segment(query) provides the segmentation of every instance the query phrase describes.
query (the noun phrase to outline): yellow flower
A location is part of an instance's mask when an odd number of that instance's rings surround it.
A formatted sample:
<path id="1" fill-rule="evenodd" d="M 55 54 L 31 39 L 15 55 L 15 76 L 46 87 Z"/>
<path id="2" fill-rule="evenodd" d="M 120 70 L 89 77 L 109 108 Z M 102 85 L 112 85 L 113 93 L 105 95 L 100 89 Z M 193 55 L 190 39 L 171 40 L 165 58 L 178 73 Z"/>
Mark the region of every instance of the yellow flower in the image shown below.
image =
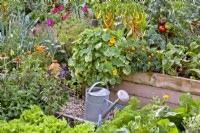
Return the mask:
<path id="1" fill-rule="evenodd" d="M 109 44 L 110 43 L 114 44 L 116 42 L 115 38 L 110 38 Z"/>
<path id="2" fill-rule="evenodd" d="M 117 74 L 117 69 L 114 69 L 113 71 L 113 75 L 116 76 Z"/>
<path id="3" fill-rule="evenodd" d="M 109 42 L 108 45 L 109 47 L 110 45 L 110 47 L 114 45 L 114 44 Z"/>
<path id="4" fill-rule="evenodd" d="M 150 54 L 148 57 L 149 58 L 151 58 Z"/>
<path id="5" fill-rule="evenodd" d="M 152 63 L 149 61 L 146 63 L 149 65 Z"/>
<path id="6" fill-rule="evenodd" d="M 132 47 L 132 51 L 135 51 L 135 47 Z"/>
<path id="7" fill-rule="evenodd" d="M 144 51 L 145 51 L 145 48 L 143 46 L 141 50 Z"/>
<path id="8" fill-rule="evenodd" d="M 151 54 L 152 58 L 154 55 L 152 52 Z"/>
<path id="9" fill-rule="evenodd" d="M 169 97 L 169 95 L 163 95 L 164 100 L 165 99 L 168 99 Z"/>

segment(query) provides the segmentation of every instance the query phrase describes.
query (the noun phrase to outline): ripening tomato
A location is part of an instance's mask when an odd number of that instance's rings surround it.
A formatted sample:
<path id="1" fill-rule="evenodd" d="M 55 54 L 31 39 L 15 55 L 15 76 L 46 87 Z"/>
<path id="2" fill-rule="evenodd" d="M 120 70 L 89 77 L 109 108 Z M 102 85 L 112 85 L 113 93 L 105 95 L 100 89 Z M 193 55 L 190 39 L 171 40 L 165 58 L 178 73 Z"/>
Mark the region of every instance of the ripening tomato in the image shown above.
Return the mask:
<path id="1" fill-rule="evenodd" d="M 160 25 L 158 28 L 158 30 L 162 33 L 166 32 L 166 28 L 164 26 Z"/>

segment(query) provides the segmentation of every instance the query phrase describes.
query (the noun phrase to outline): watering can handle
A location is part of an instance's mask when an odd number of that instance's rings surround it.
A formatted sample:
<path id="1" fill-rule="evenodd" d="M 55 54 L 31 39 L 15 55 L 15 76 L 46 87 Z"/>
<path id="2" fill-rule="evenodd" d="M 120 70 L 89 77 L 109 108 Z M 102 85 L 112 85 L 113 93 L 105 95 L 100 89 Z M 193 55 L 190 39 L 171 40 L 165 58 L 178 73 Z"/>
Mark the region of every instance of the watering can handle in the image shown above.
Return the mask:
<path id="1" fill-rule="evenodd" d="M 90 88 L 88 92 L 89 94 L 92 90 L 97 84 L 103 83 L 105 82 L 97 82 L 93 84 Z"/>

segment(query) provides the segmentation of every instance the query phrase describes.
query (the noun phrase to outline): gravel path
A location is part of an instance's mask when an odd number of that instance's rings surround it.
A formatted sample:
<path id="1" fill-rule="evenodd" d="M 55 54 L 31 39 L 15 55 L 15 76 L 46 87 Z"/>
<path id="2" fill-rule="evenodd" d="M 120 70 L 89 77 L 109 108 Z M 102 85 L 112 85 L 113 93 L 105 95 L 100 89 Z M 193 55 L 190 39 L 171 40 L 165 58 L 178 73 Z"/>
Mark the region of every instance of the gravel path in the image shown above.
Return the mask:
<path id="1" fill-rule="evenodd" d="M 84 119 L 85 113 L 85 100 L 76 98 L 74 97 L 70 97 L 66 104 L 67 105 L 62 106 L 61 109 L 61 113 L 73 116 L 74 117 L 76 117 Z M 108 114 L 107 119 L 111 120 L 114 116 L 114 113 L 118 110 L 120 109 L 116 107 L 114 107 L 114 109 Z"/>

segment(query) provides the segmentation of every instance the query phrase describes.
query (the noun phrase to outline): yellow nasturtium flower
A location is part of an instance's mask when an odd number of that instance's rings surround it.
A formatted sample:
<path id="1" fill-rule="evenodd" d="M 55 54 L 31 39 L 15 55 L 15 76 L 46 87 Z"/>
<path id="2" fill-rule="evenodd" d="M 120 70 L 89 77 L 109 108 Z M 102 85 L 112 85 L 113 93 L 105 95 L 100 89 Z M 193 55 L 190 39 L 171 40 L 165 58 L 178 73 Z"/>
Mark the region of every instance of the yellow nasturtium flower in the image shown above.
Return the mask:
<path id="1" fill-rule="evenodd" d="M 117 69 L 114 69 L 113 71 L 113 75 L 116 76 L 117 76 L 117 72 L 118 74 Z"/>
<path id="2" fill-rule="evenodd" d="M 110 38 L 110 41 L 109 42 L 114 44 L 116 42 L 115 38 Z"/>

